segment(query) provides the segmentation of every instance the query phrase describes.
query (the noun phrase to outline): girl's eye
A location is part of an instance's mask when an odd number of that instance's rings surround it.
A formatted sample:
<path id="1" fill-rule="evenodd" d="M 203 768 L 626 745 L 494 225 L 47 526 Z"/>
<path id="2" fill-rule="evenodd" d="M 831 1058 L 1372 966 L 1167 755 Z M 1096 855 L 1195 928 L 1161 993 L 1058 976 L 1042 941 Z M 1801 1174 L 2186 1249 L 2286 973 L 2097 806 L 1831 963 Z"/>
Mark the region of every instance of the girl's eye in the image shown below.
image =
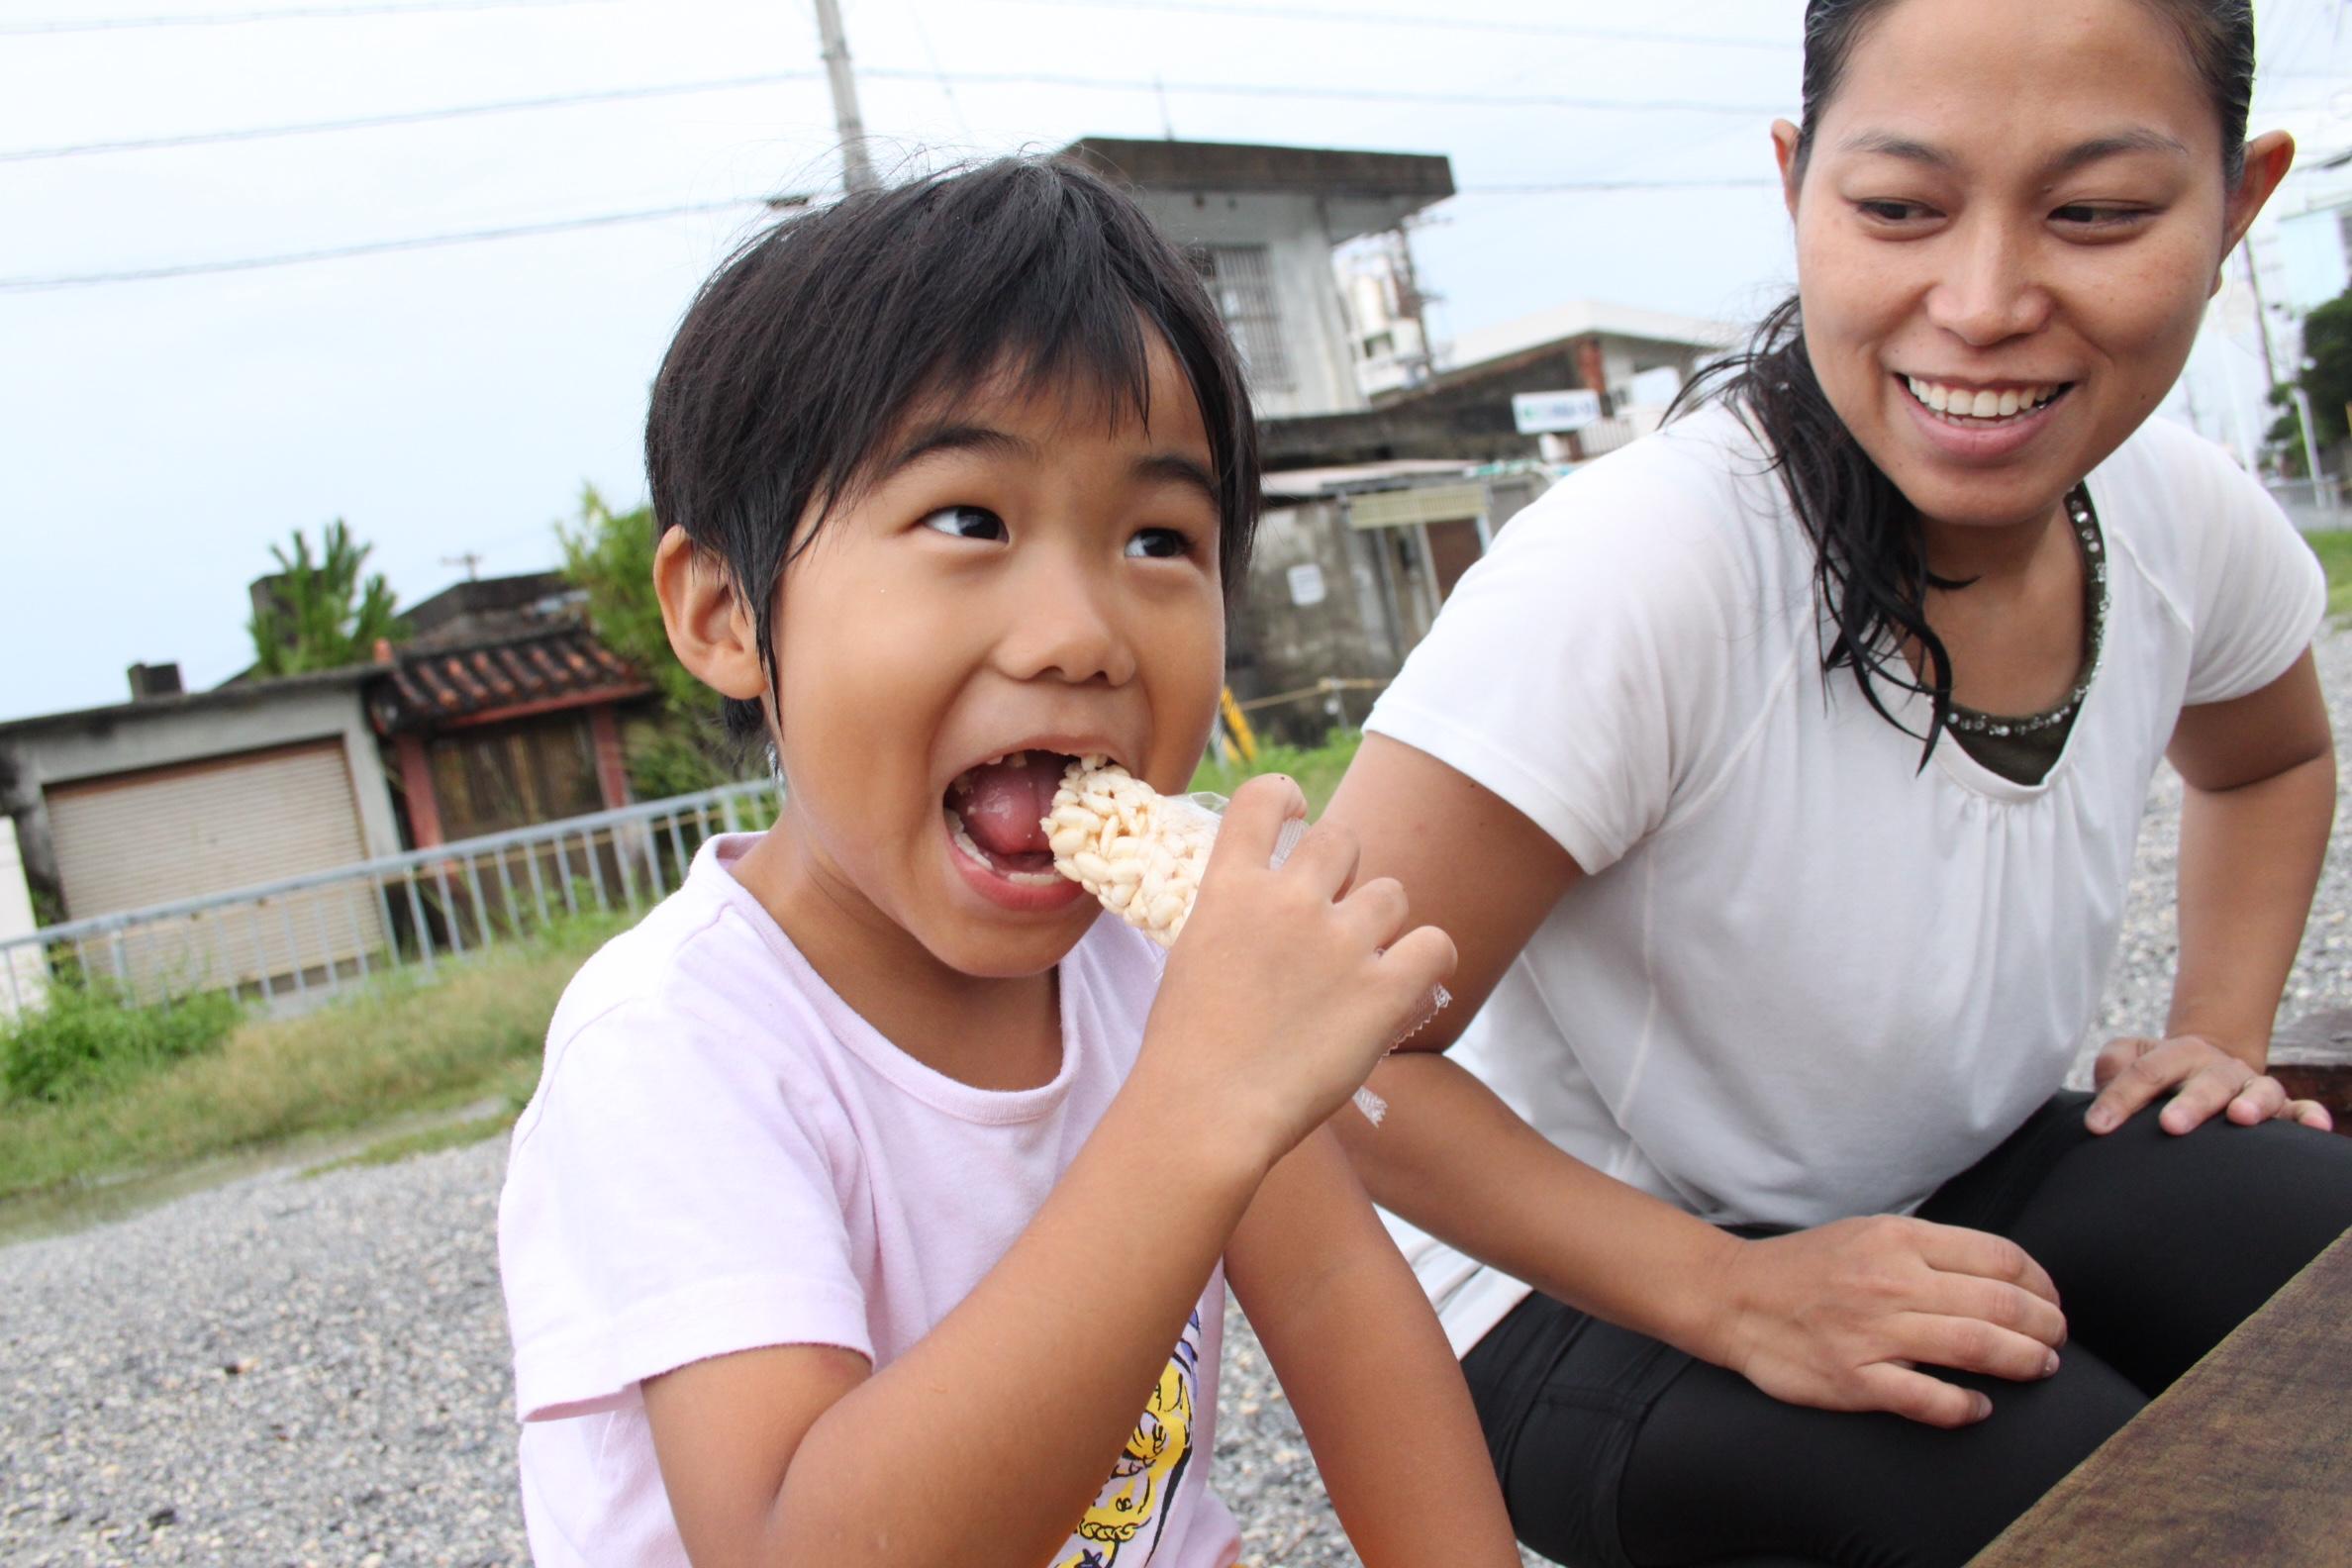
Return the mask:
<path id="1" fill-rule="evenodd" d="M 1001 518 L 984 508 L 966 505 L 959 505 L 941 509 L 926 516 L 920 521 L 923 527 L 953 538 L 1004 543 L 1009 539 L 1009 531 Z"/>
<path id="2" fill-rule="evenodd" d="M 1896 224 L 1915 221 L 1931 216 L 1929 209 L 1918 203 L 1890 199 L 1867 199 L 1856 203 L 1857 210 L 1867 217 L 1882 223 Z"/>
<path id="3" fill-rule="evenodd" d="M 1191 543 L 1187 537 L 1178 531 L 1165 528 L 1148 528 L 1138 532 L 1127 543 L 1125 552 L 1129 558 L 1178 559 L 1191 553 Z"/>

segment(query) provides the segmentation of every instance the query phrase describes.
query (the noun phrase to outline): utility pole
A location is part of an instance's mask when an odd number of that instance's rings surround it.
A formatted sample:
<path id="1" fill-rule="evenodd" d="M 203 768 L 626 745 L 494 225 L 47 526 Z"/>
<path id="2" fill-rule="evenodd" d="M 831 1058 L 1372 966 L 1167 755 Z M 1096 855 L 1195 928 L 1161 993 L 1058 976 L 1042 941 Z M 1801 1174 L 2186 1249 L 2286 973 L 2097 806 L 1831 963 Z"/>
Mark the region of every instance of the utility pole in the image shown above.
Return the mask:
<path id="1" fill-rule="evenodd" d="M 872 190 L 877 184 L 865 144 L 865 134 L 858 107 L 849 54 L 836 0 L 814 0 L 822 47 L 822 56 L 826 64 L 842 151 L 844 183 L 850 193 Z"/>
<path id="2" fill-rule="evenodd" d="M 2258 339 L 2266 374 L 2266 393 L 2280 384 L 2274 360 L 2267 316 L 2260 288 L 2250 235 L 2241 243 L 2241 251 L 2253 299 Z"/>

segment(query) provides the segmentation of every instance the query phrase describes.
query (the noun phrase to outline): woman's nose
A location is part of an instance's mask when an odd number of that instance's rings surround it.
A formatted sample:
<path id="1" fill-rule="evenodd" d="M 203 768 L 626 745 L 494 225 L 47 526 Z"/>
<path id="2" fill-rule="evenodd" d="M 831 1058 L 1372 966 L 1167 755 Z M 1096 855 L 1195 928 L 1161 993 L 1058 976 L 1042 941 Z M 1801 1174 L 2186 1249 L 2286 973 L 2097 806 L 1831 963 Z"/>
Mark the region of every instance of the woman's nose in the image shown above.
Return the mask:
<path id="1" fill-rule="evenodd" d="M 1021 575 L 1006 611 L 1006 630 L 1000 641 L 999 662 L 1006 674 L 1019 680 L 1057 679 L 1077 685 L 1100 679 L 1116 687 L 1133 679 L 1137 670 L 1136 654 L 1102 586 L 1080 561 L 1041 559 L 1033 569 Z"/>
<path id="2" fill-rule="evenodd" d="M 1959 232 L 1941 259 L 1942 273 L 1928 295 L 1927 310 L 1932 324 L 1977 348 L 2037 332 L 2049 318 L 2050 294 L 2035 275 L 2031 241 L 2001 222 L 1981 222 Z"/>

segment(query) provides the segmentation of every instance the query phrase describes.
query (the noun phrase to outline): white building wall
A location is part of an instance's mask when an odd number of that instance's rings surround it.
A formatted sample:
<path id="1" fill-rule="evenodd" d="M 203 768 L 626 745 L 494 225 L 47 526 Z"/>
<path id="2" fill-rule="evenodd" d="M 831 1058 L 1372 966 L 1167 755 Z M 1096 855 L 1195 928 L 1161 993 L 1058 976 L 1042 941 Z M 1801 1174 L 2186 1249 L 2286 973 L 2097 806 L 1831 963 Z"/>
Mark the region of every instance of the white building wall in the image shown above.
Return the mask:
<path id="1" fill-rule="evenodd" d="M 28 934 L 39 929 L 26 879 L 13 820 L 0 813 L 0 941 Z M 46 965 L 38 947 L 27 946 L 0 951 L 0 1024 L 11 1022 L 26 1011 L 37 1009 L 46 1003 L 48 980 Z"/>
<path id="2" fill-rule="evenodd" d="M 1199 194 L 1146 190 L 1138 198 L 1163 231 L 1182 245 L 1265 245 L 1274 280 L 1276 305 L 1291 374 L 1289 387 L 1252 387 L 1257 414 L 1276 417 L 1344 412 L 1369 406 L 1356 381 L 1344 303 L 1331 264 L 1332 238 L 1320 201 L 1312 196 L 1281 193 Z"/>

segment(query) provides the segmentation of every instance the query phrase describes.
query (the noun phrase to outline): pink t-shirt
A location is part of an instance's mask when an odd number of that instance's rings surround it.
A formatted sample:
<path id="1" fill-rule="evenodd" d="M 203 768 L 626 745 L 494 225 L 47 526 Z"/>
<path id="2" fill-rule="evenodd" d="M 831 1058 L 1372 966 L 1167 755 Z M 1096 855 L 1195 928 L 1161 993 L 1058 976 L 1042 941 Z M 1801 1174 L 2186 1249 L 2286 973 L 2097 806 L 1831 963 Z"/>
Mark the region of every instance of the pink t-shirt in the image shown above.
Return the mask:
<path id="1" fill-rule="evenodd" d="M 532 1551 L 540 1566 L 685 1564 L 639 1397 L 641 1380 L 697 1360 L 768 1345 L 845 1346 L 884 1368 L 949 1313 L 1013 1244 L 1094 1127 L 1133 1064 L 1161 968 L 1157 948 L 1113 918 L 1099 921 L 1059 966 L 1063 1061 L 1052 1083 L 1016 1093 L 978 1090 L 935 1072 L 895 1047 L 835 996 L 728 868 L 753 840 L 734 835 L 705 843 L 683 888 L 593 957 L 569 986 L 550 1025 L 542 1081 L 515 1130 L 500 1216 L 500 1261 L 516 1357 L 523 1498 Z M 1054 1568 L 1223 1568 L 1239 1554 L 1235 1523 L 1208 1488 L 1225 1288 L 1215 1271 L 1127 1447 Z M 1000 1411 L 966 1407 L 942 1397 L 935 1442 L 910 1460 L 905 1507 L 926 1508 L 923 1465 L 954 1465 L 958 1449 L 1022 1440 Z M 1106 1235 L 1108 1251 L 1150 1245 L 1147 1235 Z M 1153 1151 L 1136 1150 L 1137 1179 L 1148 1180 Z"/>

